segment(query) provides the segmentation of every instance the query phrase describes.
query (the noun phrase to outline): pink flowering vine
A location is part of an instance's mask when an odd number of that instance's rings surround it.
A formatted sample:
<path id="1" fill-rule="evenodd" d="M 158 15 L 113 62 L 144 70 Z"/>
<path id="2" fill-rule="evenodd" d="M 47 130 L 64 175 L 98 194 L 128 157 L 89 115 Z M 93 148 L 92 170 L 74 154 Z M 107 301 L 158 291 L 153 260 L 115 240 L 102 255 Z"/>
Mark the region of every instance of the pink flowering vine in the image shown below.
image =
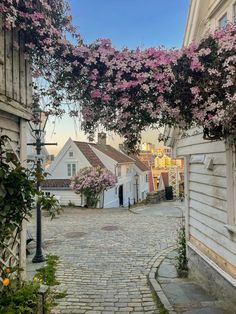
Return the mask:
<path id="1" fill-rule="evenodd" d="M 91 137 L 101 123 L 109 131 L 114 131 L 124 138 L 126 146 L 131 150 L 137 150 L 141 137 L 141 132 L 148 127 L 169 125 L 187 129 L 193 126 L 201 126 L 204 131 L 204 139 L 222 139 L 231 136 L 236 138 L 236 25 L 229 25 L 225 28 L 207 36 L 201 40 L 179 50 L 167 50 L 163 48 L 154 48 L 130 50 L 126 48 L 119 50 L 113 47 L 110 40 L 100 39 L 89 45 L 84 44 L 72 26 L 67 3 L 62 0 L 1 0 L 0 11 L 3 17 L 3 24 L 6 29 L 17 28 L 25 43 L 25 51 L 32 61 L 33 74 L 37 77 L 43 77 L 47 84 L 47 89 L 42 89 L 36 86 L 34 94 L 38 97 L 43 95 L 48 102 L 48 113 L 62 116 L 64 112 L 63 103 L 68 102 L 78 103 L 77 110 L 73 107 L 69 115 L 79 117 L 79 110 L 82 115 L 82 128 Z M 65 36 L 69 31 L 77 40 L 77 44 L 73 45 Z"/>

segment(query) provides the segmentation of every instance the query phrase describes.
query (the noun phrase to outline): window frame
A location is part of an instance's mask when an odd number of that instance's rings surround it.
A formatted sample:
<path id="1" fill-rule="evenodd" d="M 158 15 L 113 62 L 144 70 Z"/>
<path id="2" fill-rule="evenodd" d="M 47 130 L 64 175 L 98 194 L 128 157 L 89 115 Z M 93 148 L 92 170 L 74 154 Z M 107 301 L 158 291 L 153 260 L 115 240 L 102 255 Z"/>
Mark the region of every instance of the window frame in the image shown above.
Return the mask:
<path id="1" fill-rule="evenodd" d="M 74 176 L 76 173 L 76 168 L 77 170 L 76 163 L 67 163 L 67 176 L 70 177 Z"/>
<path id="2" fill-rule="evenodd" d="M 223 29 L 227 26 L 228 22 L 228 16 L 227 12 L 225 12 L 218 21 L 219 29 Z M 220 24 L 223 22 L 225 24 Z M 226 18 L 226 21 L 223 20 Z"/>
<path id="3" fill-rule="evenodd" d="M 236 23 L 236 1 L 233 5 L 233 22 Z"/>

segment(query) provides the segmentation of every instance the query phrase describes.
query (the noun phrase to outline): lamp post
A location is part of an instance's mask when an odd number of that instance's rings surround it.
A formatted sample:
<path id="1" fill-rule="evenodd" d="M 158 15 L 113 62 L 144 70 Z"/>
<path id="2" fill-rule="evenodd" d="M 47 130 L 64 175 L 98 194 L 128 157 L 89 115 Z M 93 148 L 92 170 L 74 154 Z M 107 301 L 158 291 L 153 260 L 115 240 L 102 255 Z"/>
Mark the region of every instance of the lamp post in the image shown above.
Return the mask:
<path id="1" fill-rule="evenodd" d="M 40 155 L 42 147 L 46 145 L 57 145 L 57 143 L 46 143 L 42 142 L 42 136 L 45 132 L 45 128 L 48 118 L 48 117 L 40 108 L 38 104 L 33 107 L 32 111 L 33 117 L 31 121 L 29 121 L 30 128 L 32 132 L 32 136 L 35 138 L 35 143 L 28 143 L 27 145 L 35 146 L 36 148 L 37 159 L 36 168 L 37 174 L 36 187 L 39 192 L 41 185 L 41 173 L 42 175 L 41 159 Z M 41 211 L 41 207 L 39 202 L 37 200 L 36 209 L 36 251 L 35 255 L 32 260 L 33 263 L 39 263 L 45 261 L 42 251 L 42 234 Z"/>
<path id="2" fill-rule="evenodd" d="M 138 204 L 138 184 L 139 176 L 137 172 L 134 176 L 135 178 L 136 192 L 136 201 Z"/>

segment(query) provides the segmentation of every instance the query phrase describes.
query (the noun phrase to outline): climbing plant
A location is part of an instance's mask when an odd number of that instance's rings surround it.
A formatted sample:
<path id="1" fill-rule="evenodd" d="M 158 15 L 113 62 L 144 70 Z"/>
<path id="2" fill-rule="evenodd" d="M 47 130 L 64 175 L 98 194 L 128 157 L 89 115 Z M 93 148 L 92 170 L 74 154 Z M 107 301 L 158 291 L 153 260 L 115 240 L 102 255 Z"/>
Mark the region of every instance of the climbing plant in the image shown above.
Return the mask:
<path id="1" fill-rule="evenodd" d="M 108 130 L 114 131 L 123 136 L 127 147 L 131 150 L 136 150 L 141 137 L 141 132 L 152 125 L 156 127 L 167 125 L 187 129 L 193 126 L 201 126 L 204 130 L 204 139 L 223 139 L 230 136 L 236 137 L 236 86 L 235 82 L 236 72 L 236 26 L 233 24 L 206 36 L 202 40 L 180 50 L 167 50 L 163 48 L 154 48 L 130 50 L 126 48 L 119 50 L 115 49 L 109 40 L 100 39 L 89 45 L 84 44 L 80 37 L 71 24 L 71 18 L 68 14 L 68 7 L 65 1 L 51 0 L 24 1 L 20 0 L 3 0 L 0 6 L 0 11 L 3 15 L 4 27 L 8 29 L 18 28 L 25 38 L 26 53 L 32 60 L 33 72 L 35 76 L 42 76 L 47 82 L 47 88 L 43 90 L 35 86 L 34 96 L 45 96 L 48 103 L 48 113 L 59 115 L 64 114 L 64 108 L 60 104 L 68 102 L 76 105 L 70 107 L 70 115 L 76 117 L 82 114 L 82 129 L 92 137 L 98 125 L 102 125 Z M 77 39 L 75 44 L 70 43 L 65 35 L 69 32 Z"/>

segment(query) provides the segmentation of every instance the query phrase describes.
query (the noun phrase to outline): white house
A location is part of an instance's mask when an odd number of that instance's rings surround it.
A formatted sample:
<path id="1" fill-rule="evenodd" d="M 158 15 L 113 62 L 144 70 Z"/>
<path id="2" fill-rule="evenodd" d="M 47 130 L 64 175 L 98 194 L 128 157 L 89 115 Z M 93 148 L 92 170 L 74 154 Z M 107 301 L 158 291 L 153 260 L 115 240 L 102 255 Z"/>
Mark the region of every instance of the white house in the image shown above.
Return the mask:
<path id="1" fill-rule="evenodd" d="M 181 157 L 185 159 L 185 183 L 186 229 L 190 274 L 201 280 L 210 290 L 221 298 L 224 297 L 229 301 L 236 302 L 236 205 L 236 161 L 235 146 L 233 143 L 222 141 L 212 141 L 203 140 L 203 134 L 202 129 L 195 128 L 184 134 L 176 129 L 167 129 L 165 131 L 166 144 L 173 146 L 177 158 Z M 223 27 L 228 21 L 232 22 L 236 20 L 236 4 L 235 0 L 226 0 L 222 1 L 212 0 L 191 0 L 184 40 L 185 46 L 195 40 L 199 39 L 210 30 Z M 211 282 L 214 277 L 214 284 Z"/>
<path id="2" fill-rule="evenodd" d="M 92 143 L 73 141 L 70 137 L 47 170 L 51 176 L 42 184 L 42 190 L 48 195 L 52 194 L 59 198 L 61 205 L 67 205 L 71 203 L 77 206 L 84 206 L 86 201 L 82 196 L 77 194 L 69 188 L 71 177 L 74 175 L 82 168 L 91 166 L 95 167 L 99 166 L 107 169 L 114 173 L 117 177 L 117 186 L 104 192 L 104 195 L 101 197 L 99 207 L 109 208 L 123 206 L 127 206 L 129 201 L 132 203 L 135 201 L 145 199 L 148 191 L 149 193 L 149 171 L 145 165 L 133 158 L 117 150 L 111 146 L 106 144 L 106 137 L 104 133 L 100 133 L 98 137 L 98 144 Z"/>

